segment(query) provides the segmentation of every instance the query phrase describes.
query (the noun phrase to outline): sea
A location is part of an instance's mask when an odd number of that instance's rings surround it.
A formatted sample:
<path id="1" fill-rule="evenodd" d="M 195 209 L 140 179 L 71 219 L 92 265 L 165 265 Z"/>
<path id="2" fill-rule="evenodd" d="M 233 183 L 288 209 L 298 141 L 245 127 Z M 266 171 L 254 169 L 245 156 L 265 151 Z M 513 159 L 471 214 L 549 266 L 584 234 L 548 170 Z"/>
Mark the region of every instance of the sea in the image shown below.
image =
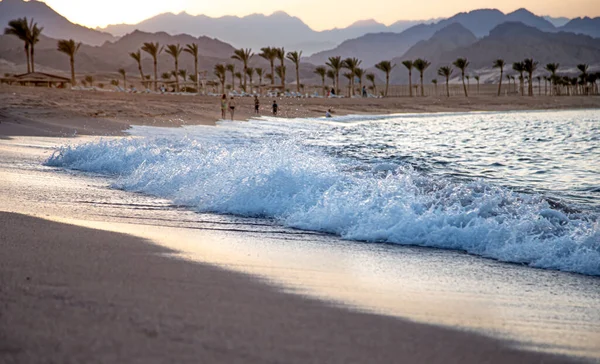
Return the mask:
<path id="1" fill-rule="evenodd" d="M 566 111 L 488 112 L 336 116 L 332 118 L 287 119 L 272 117 L 260 117 L 245 121 L 219 121 L 216 126 L 186 126 L 179 128 L 132 126 L 126 138 L 113 138 L 59 147 L 43 164 L 47 166 L 93 174 L 108 180 L 109 188 L 138 193 L 166 200 L 178 208 L 203 214 L 243 217 L 293 230 L 318 233 L 332 237 L 332 242 L 384 244 L 388 246 L 414 246 L 463 252 L 471 256 L 546 270 L 564 271 L 589 276 L 600 276 L 600 110 L 570 110 Z"/>

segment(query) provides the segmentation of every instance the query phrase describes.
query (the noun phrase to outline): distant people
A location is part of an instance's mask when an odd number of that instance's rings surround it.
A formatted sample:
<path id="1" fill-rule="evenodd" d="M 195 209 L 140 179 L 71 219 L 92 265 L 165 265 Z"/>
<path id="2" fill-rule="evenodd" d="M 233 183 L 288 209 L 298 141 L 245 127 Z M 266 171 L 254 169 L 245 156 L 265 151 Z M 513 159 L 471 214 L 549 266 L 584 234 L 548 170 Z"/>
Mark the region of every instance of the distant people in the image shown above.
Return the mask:
<path id="1" fill-rule="evenodd" d="M 258 116 L 260 107 L 260 102 L 257 95 L 256 94 L 254 100 L 255 110 L 255 114 L 257 114 Z"/>
<path id="2" fill-rule="evenodd" d="M 229 110 L 231 117 L 232 122 L 234 119 L 235 105 L 236 107 L 235 102 L 233 95 L 230 99 L 229 104 Z"/>
<path id="3" fill-rule="evenodd" d="M 367 93 L 366 86 L 363 86 L 362 91 L 362 97 L 367 97 Z"/>
<path id="4" fill-rule="evenodd" d="M 326 118 L 330 118 L 332 117 L 331 110 L 332 109 L 328 109 L 325 115 Z"/>
<path id="5" fill-rule="evenodd" d="M 224 94 L 222 95 L 221 104 L 221 118 L 224 119 L 226 118 L 226 112 L 228 104 L 227 100 L 227 96 Z"/>
<path id="6" fill-rule="evenodd" d="M 277 116 L 278 112 L 278 105 L 275 99 L 273 102 L 272 109 L 274 117 L 275 116 Z"/>

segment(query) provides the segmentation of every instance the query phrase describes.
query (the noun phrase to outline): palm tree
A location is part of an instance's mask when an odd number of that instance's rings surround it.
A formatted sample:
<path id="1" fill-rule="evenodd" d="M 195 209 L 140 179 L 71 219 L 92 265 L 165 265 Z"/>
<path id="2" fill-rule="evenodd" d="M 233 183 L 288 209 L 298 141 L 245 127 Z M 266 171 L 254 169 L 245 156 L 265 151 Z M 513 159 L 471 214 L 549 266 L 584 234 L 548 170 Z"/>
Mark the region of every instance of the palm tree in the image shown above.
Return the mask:
<path id="1" fill-rule="evenodd" d="M 34 23 L 32 18 L 29 28 L 28 41 L 30 45 L 31 61 L 31 72 L 35 72 L 35 65 L 34 50 L 35 44 L 39 43 L 39 38 L 44 28 L 42 27 L 38 27 L 37 23 Z"/>
<path id="2" fill-rule="evenodd" d="M 72 86 L 76 86 L 75 73 L 75 68 L 74 64 L 75 60 L 75 55 L 81 46 L 81 43 L 77 43 L 72 39 L 68 40 L 59 40 L 57 44 L 58 51 L 63 53 L 69 56 L 70 58 L 71 76 L 71 80 Z"/>
<path id="3" fill-rule="evenodd" d="M 414 65 L 413 61 L 409 60 L 407 60 L 402 62 L 402 64 L 408 69 L 409 75 L 409 96 L 411 97 L 413 96 L 412 83 L 412 69 Z"/>
<path id="4" fill-rule="evenodd" d="M 385 73 L 386 77 L 386 86 L 384 96 L 386 97 L 388 96 L 389 84 L 389 77 L 391 72 L 396 66 L 397 65 L 392 65 L 390 61 L 382 61 L 375 65 L 377 69 Z"/>
<path id="5" fill-rule="evenodd" d="M 588 93 L 588 79 L 589 73 L 588 75 L 589 66 L 586 64 L 577 64 L 577 69 L 581 72 L 579 76 L 584 88 L 584 94 L 587 95 Z"/>
<path id="6" fill-rule="evenodd" d="M 524 69 L 528 74 L 529 79 L 528 88 L 528 95 L 530 96 L 534 96 L 533 89 L 533 74 L 536 70 L 538 66 L 539 62 L 535 61 L 531 58 L 523 60 Z"/>
<path id="7" fill-rule="evenodd" d="M 335 88 L 335 83 L 336 77 L 335 73 L 332 69 L 328 69 L 327 72 L 327 78 L 331 79 L 332 81 L 332 88 Z"/>
<path id="8" fill-rule="evenodd" d="M 514 62 L 512 66 L 513 70 L 518 72 L 519 73 L 520 89 L 521 96 L 524 96 L 524 79 L 523 74 L 525 71 L 525 66 L 523 62 Z"/>
<path id="9" fill-rule="evenodd" d="M 450 66 L 443 66 L 438 69 L 438 75 L 444 77 L 445 77 L 446 83 L 447 98 L 448 96 L 449 98 L 449 79 L 452 74 L 453 70 Z"/>
<path id="10" fill-rule="evenodd" d="M 235 65 L 233 64 L 227 64 L 225 67 L 227 71 L 231 73 L 232 83 L 231 81 L 231 86 L 232 90 L 235 90 Z"/>
<path id="11" fill-rule="evenodd" d="M 176 74 L 179 74 L 179 65 L 178 60 L 183 50 L 183 48 L 179 45 L 181 44 L 169 44 L 171 45 L 167 45 L 167 48 L 166 53 L 172 56 L 174 60 L 175 66 L 175 70 L 174 70 Z M 176 77 L 176 92 L 179 92 L 179 79 L 180 78 Z M 185 78 L 184 81 L 185 83 Z"/>
<path id="12" fill-rule="evenodd" d="M 30 33 L 27 18 L 20 18 L 13 20 L 9 21 L 8 27 L 4 29 L 4 34 L 9 35 L 14 35 L 24 42 L 24 49 L 26 54 L 27 68 L 27 73 L 31 73 L 30 57 L 29 46 L 30 48 L 29 35 Z"/>
<path id="13" fill-rule="evenodd" d="M 435 95 L 436 97 L 438 93 L 437 90 L 438 80 L 436 79 L 434 79 L 430 82 L 432 82 L 433 85 L 434 83 Z"/>
<path id="14" fill-rule="evenodd" d="M 328 62 L 325 64 L 329 67 L 330 67 L 335 76 L 335 80 L 334 80 L 336 92 L 337 95 L 339 92 L 339 80 L 340 72 L 343 67 L 343 63 L 340 56 L 335 56 L 337 57 L 329 57 Z"/>
<path id="15" fill-rule="evenodd" d="M 424 96 L 424 92 L 423 75 L 425 70 L 429 67 L 431 63 L 429 61 L 419 58 L 420 59 L 416 59 L 413 63 L 414 68 L 418 70 L 420 74 L 421 95 L 422 97 Z"/>
<path id="16" fill-rule="evenodd" d="M 285 92 L 285 80 L 286 76 L 285 57 L 285 51 L 284 47 L 280 47 L 282 48 L 275 48 L 276 57 L 280 60 L 280 67 L 278 72 L 277 72 L 281 80 L 282 91 Z"/>
<path id="17" fill-rule="evenodd" d="M 272 77 L 271 78 L 271 83 L 273 86 L 274 82 L 274 78 L 273 75 L 275 74 L 274 67 L 274 62 L 277 57 L 276 53 L 274 49 L 270 47 L 263 47 L 265 48 L 261 48 L 261 52 L 259 56 L 270 62 L 271 69 L 271 73 Z"/>
<path id="18" fill-rule="evenodd" d="M 279 65 L 275 67 L 275 72 L 278 77 L 282 80 L 285 78 L 286 70 L 286 66 L 283 66 Z"/>
<path id="19" fill-rule="evenodd" d="M 545 70 L 546 70 L 551 73 L 550 83 L 551 85 L 551 89 L 550 94 L 552 95 L 557 91 L 552 89 L 556 88 L 556 86 L 555 80 L 557 76 L 556 74 L 560 65 L 557 63 L 550 63 L 545 66 Z"/>
<path id="20" fill-rule="evenodd" d="M 127 80 L 126 73 L 125 69 L 121 68 L 118 71 L 119 74 L 123 77 L 124 81 L 124 88 L 126 91 L 127 87 Z"/>
<path id="21" fill-rule="evenodd" d="M 325 78 L 327 74 L 327 69 L 323 66 L 319 66 L 315 68 L 314 73 L 320 76 L 322 81 L 322 87 L 323 95 L 325 95 Z"/>
<path id="22" fill-rule="evenodd" d="M 377 90 L 375 80 L 375 74 L 371 73 L 367 73 L 365 77 L 366 77 L 366 79 L 372 83 L 373 92 L 376 96 L 377 94 Z"/>
<path id="23" fill-rule="evenodd" d="M 141 54 L 140 50 L 138 50 L 135 52 L 130 53 L 130 57 L 134 59 L 137 62 L 138 66 L 138 71 L 139 69 L 142 84 L 144 84 L 144 79 L 145 79 L 142 68 L 141 58 Z"/>
<path id="24" fill-rule="evenodd" d="M 141 50 L 149 54 L 153 58 L 154 74 L 154 90 L 157 91 L 158 89 L 157 83 L 158 81 L 158 76 L 157 59 L 160 53 L 163 51 L 164 47 L 160 47 L 158 42 L 154 43 L 152 42 L 145 42 L 142 47 Z"/>
<path id="25" fill-rule="evenodd" d="M 363 62 L 355 58 L 349 58 L 351 57 L 347 58 L 343 61 L 343 67 L 349 70 L 352 75 L 354 75 L 357 68 Z M 350 79 L 350 87 L 351 91 L 349 97 L 354 96 L 354 76 Z"/>
<path id="26" fill-rule="evenodd" d="M 172 73 L 168 72 L 163 72 L 161 75 L 161 79 L 165 81 L 169 81 L 172 75 Z"/>
<path id="27" fill-rule="evenodd" d="M 95 81 L 93 77 L 94 76 L 88 75 L 84 77 L 85 82 L 91 86 L 92 88 L 94 85 L 94 81 Z"/>
<path id="28" fill-rule="evenodd" d="M 250 83 L 250 93 L 252 93 L 253 83 L 253 77 L 255 70 L 255 69 L 251 67 L 247 67 L 246 70 L 246 75 L 248 76 Z"/>
<path id="29" fill-rule="evenodd" d="M 188 76 L 187 70 L 183 69 L 176 72 L 182 79 L 184 83 L 184 85 L 183 89 L 186 90 L 187 90 L 186 86 L 185 85 L 187 78 L 187 74 Z M 178 82 L 178 77 L 176 81 Z"/>
<path id="30" fill-rule="evenodd" d="M 541 76 L 537 76 L 536 78 L 538 82 L 538 95 L 541 96 Z"/>
<path id="31" fill-rule="evenodd" d="M 236 71 L 234 75 L 238 80 L 240 90 L 244 89 L 243 88 L 242 80 L 243 78 L 242 73 L 238 71 L 237 73 Z"/>
<path id="32" fill-rule="evenodd" d="M 505 65 L 505 61 L 502 59 L 496 59 L 493 64 L 493 68 L 499 68 L 501 73 L 500 74 L 499 84 L 498 89 L 498 96 L 502 95 L 501 94 L 501 90 L 503 75 L 503 69 Z"/>
<path id="33" fill-rule="evenodd" d="M 347 72 L 342 75 L 348 80 L 348 92 L 349 98 L 352 91 L 351 92 L 352 84 L 351 82 L 354 77 L 354 74 L 351 72 Z"/>
<path id="34" fill-rule="evenodd" d="M 294 52 L 288 52 L 286 56 L 287 59 L 294 63 L 296 71 L 297 88 L 297 92 L 300 92 L 300 81 L 299 70 L 300 60 L 302 55 L 302 51 L 298 52 L 296 51 L 292 51 Z"/>
<path id="35" fill-rule="evenodd" d="M 222 64 L 216 64 L 214 68 L 214 73 L 217 77 L 219 80 L 221 84 L 221 94 L 225 94 L 226 73 L 227 71 L 226 66 Z"/>
<path id="36" fill-rule="evenodd" d="M 264 72 L 263 68 L 255 68 L 255 73 L 258 75 L 259 79 L 259 94 L 263 93 L 262 92 L 262 84 Z"/>
<path id="37" fill-rule="evenodd" d="M 247 82 L 246 78 L 248 65 L 249 60 L 254 56 L 251 49 L 247 49 L 241 48 L 234 51 L 234 55 L 230 58 L 240 61 L 243 65 L 243 81 L 244 79 L 243 88 L 244 92 L 246 92 L 247 88 Z"/>
<path id="38" fill-rule="evenodd" d="M 362 81 L 364 77 L 365 71 L 365 70 L 359 67 L 357 67 L 354 71 L 355 76 L 358 78 L 359 82 L 359 89 L 362 96 L 362 88 L 363 90 Z"/>
<path id="39" fill-rule="evenodd" d="M 194 60 L 194 75 L 196 76 L 196 80 L 195 78 L 197 92 L 200 93 L 200 84 L 198 74 L 198 67 L 199 49 L 198 45 L 195 43 L 191 43 L 193 44 L 187 44 L 184 50 L 184 52 L 185 52 L 193 56 Z"/>
<path id="40" fill-rule="evenodd" d="M 467 80 L 467 88 L 470 93 L 470 75 L 466 75 L 465 77 Z"/>
<path id="41" fill-rule="evenodd" d="M 465 58 L 458 58 L 457 60 L 453 62 L 454 66 L 461 70 L 461 76 L 465 97 L 468 97 L 468 94 L 466 85 L 464 79 L 465 81 L 465 71 L 469 64 L 468 60 Z"/>
<path id="42" fill-rule="evenodd" d="M 475 75 L 474 78 L 477 82 L 477 94 L 479 95 L 480 78 L 480 76 L 479 75 Z"/>

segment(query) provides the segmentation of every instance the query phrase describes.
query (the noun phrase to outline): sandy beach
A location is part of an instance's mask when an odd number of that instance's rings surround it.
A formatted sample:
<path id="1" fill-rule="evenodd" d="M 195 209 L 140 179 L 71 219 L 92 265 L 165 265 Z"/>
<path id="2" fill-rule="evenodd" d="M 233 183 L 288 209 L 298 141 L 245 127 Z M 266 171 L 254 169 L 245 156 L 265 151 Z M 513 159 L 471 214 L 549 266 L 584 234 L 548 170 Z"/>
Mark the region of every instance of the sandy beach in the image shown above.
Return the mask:
<path id="1" fill-rule="evenodd" d="M 215 97 L 191 95 L 184 96 L 176 95 L 131 94 L 112 92 L 90 91 L 77 91 L 0 85 L 0 135 L 11 136 L 17 135 L 60 136 L 87 135 L 120 135 L 131 125 L 146 125 L 172 127 L 184 125 L 214 124 L 220 118 L 219 99 Z M 355 99 L 283 98 L 277 99 L 280 117 L 290 118 L 309 117 L 323 117 L 330 107 L 335 115 L 446 112 L 533 110 L 574 109 L 600 108 L 600 98 L 595 96 L 565 97 L 538 96 L 534 97 L 517 97 L 473 96 L 468 98 L 460 97 L 408 97 L 377 99 Z M 253 98 L 237 98 L 236 120 L 246 120 L 255 116 Z M 261 114 L 269 116 L 271 111 L 272 98 L 261 98 Z"/>

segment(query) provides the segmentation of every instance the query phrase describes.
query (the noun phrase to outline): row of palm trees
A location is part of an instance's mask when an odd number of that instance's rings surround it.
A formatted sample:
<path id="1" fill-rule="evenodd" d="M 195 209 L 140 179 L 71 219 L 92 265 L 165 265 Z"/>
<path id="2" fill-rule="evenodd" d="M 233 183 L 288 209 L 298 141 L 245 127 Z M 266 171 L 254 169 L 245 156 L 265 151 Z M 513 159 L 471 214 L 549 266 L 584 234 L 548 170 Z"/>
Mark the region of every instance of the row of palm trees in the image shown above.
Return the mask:
<path id="1" fill-rule="evenodd" d="M 247 91 L 248 78 L 252 87 L 254 73 L 259 77 L 259 84 L 262 85 L 263 78 L 270 79 L 271 85 L 275 86 L 275 76 L 279 77 L 282 90 L 285 90 L 286 70 L 285 61 L 289 59 L 295 66 L 297 92 L 302 88 L 299 71 L 302 52 L 294 51 L 286 53 L 283 47 L 263 47 L 258 55 L 269 62 L 271 71 L 267 75 L 262 68 L 249 67 L 250 60 L 255 56 L 251 49 L 237 48 L 231 58 L 242 63 L 243 72 L 235 72 L 235 64 L 217 64 L 214 68 L 214 73 L 221 84 L 222 93 L 225 89 L 227 73 L 231 72 L 231 87 L 233 90 L 236 77 L 240 82 L 240 89 Z M 171 76 L 175 76 L 176 92 L 180 90 L 179 77 L 195 82 L 197 90 L 200 90 L 198 71 L 199 47 L 196 43 L 186 44 L 184 48 L 179 44 L 169 44 L 163 47 L 157 42 L 146 42 L 140 49 L 128 55 L 136 61 L 142 82 L 147 85 L 153 82 L 155 91 L 158 89 L 158 58 L 163 51 L 174 59 L 174 70 L 161 75 L 163 80 L 169 81 Z M 321 79 L 325 91 L 325 78 L 331 78 L 336 94 L 340 94 L 340 74 L 344 68 L 349 71 L 342 74 L 348 81 L 348 96 L 354 96 L 356 79 L 358 79 L 359 89 L 363 88 L 363 77 L 372 83 L 370 87 L 376 93 L 375 75 L 360 67 L 362 61 L 351 57 L 344 59 L 338 56 L 329 58 L 325 65 L 316 67 L 314 71 Z M 595 82 L 600 79 L 600 73 L 590 73 L 588 65 L 580 63 L 577 67 L 581 74 L 574 78 L 558 75 L 559 63 L 549 63 L 543 68 L 550 74 L 543 77 L 545 84 L 550 83 L 550 95 L 575 94 L 598 94 L 598 87 Z M 33 20 L 29 21 L 25 17 L 10 21 L 4 33 L 14 35 L 23 41 L 26 54 L 28 72 L 35 72 L 34 47 L 39 41 L 43 27 L 39 27 Z M 518 75 L 520 95 L 525 96 L 525 81 L 528 81 L 527 96 L 533 96 L 533 75 L 540 63 L 529 58 L 522 61 L 513 63 L 512 68 Z M 465 58 L 458 58 L 449 66 L 441 66 L 436 73 L 445 79 L 447 96 L 449 96 L 449 82 L 454 70 L 452 66 L 459 70 L 465 96 L 468 97 L 468 90 L 465 81 L 471 77 L 465 73 L 470 62 Z M 432 63 L 427 60 L 420 59 L 402 61 L 402 65 L 407 69 L 409 78 L 409 94 L 413 97 L 412 73 L 413 69 L 419 72 L 420 86 L 420 94 L 424 97 L 424 73 Z M 70 39 L 58 41 L 57 46 L 59 51 L 69 56 L 71 69 L 71 82 L 75 86 L 75 56 L 82 44 Z M 388 97 L 390 73 L 397 66 L 389 61 L 382 61 L 374 67 L 385 74 L 385 89 L 381 94 Z M 188 75 L 186 70 L 179 70 L 179 58 L 184 51 L 194 58 L 194 75 Z M 153 80 L 142 71 L 142 52 L 147 53 L 153 60 Z M 504 71 L 507 64 L 503 59 L 498 59 L 493 62 L 492 68 L 501 70 L 498 86 L 498 96 L 501 96 Z M 117 70 L 123 77 L 126 88 L 127 80 L 124 68 Z M 515 76 L 506 75 L 507 81 L 513 80 L 516 88 Z M 539 93 L 541 93 L 541 76 L 537 76 Z M 477 81 L 479 89 L 479 76 L 473 76 Z M 437 86 L 438 80 L 431 80 Z M 279 61 L 279 65 L 275 66 L 275 61 Z"/>
<path id="2" fill-rule="evenodd" d="M 8 27 L 4 29 L 4 34 L 9 35 L 14 35 L 24 42 L 24 49 L 27 61 L 27 72 L 35 72 L 35 53 L 34 49 L 36 44 L 39 42 L 43 27 L 39 27 L 37 23 L 34 22 L 33 18 L 29 23 L 27 17 L 24 17 L 9 21 Z"/>

